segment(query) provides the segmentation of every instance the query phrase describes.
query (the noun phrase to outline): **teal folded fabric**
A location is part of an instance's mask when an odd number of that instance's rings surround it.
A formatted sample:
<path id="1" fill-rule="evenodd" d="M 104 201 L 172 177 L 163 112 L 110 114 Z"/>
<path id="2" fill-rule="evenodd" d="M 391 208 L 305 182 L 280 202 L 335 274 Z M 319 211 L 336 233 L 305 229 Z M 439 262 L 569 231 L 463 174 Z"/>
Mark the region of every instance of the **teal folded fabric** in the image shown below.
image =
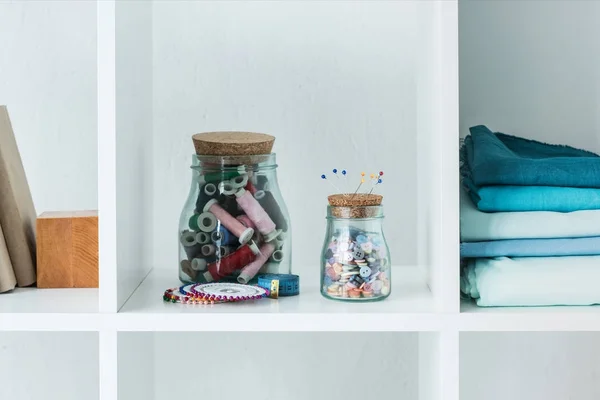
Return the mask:
<path id="1" fill-rule="evenodd" d="M 502 185 L 525 186 L 554 186 L 588 188 L 600 188 L 600 156 L 594 153 L 567 146 L 547 144 L 500 133 L 494 133 L 485 126 L 481 125 L 470 128 L 470 133 L 461 149 L 461 157 L 464 165 L 469 167 L 463 171 L 463 176 L 467 175 L 475 186 Z"/>
<path id="2" fill-rule="evenodd" d="M 589 210 L 566 213 L 554 212 L 501 212 L 489 213 L 478 210 L 469 197 L 465 190 L 461 190 L 460 199 L 460 234 L 462 242 L 476 242 L 515 239 L 562 238 L 572 238 L 600 236 L 600 210 Z"/>
<path id="3" fill-rule="evenodd" d="M 486 212 L 505 212 L 538 211 L 570 212 L 584 210 L 600 210 L 600 189 L 594 188 L 579 188 L 544 186 L 489 186 L 477 187 L 466 177 L 463 181 L 473 202 L 479 210 Z"/>
<path id="4" fill-rule="evenodd" d="M 564 305 L 587 305 L 600 304 L 600 256 L 583 256 L 579 257 L 546 257 L 473 259 L 468 262 L 461 276 L 461 290 L 464 295 L 475 299 L 477 305 L 489 307 L 498 306 L 541 306 Z"/>

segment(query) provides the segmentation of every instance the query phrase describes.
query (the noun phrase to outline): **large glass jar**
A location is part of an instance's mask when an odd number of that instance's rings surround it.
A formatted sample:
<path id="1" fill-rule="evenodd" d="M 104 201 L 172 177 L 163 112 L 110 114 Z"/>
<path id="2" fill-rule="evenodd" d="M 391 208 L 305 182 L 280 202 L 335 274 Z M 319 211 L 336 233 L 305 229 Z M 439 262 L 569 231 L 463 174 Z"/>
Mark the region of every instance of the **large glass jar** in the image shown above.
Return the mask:
<path id="1" fill-rule="evenodd" d="M 382 206 L 339 207 L 329 205 L 327 212 L 327 227 L 321 259 L 321 292 L 324 297 L 331 299 L 349 301 L 373 301 L 385 299 L 391 294 L 391 264 L 389 250 L 382 230 L 383 212 Z"/>
<path id="2" fill-rule="evenodd" d="M 278 185 L 276 170 L 276 154 L 262 155 L 226 156 L 212 156 L 193 155 L 191 189 L 181 214 L 179 225 L 179 278 L 183 283 L 225 281 L 243 283 L 255 283 L 260 273 L 280 273 L 289 274 L 291 270 L 291 240 L 290 219 Z"/>

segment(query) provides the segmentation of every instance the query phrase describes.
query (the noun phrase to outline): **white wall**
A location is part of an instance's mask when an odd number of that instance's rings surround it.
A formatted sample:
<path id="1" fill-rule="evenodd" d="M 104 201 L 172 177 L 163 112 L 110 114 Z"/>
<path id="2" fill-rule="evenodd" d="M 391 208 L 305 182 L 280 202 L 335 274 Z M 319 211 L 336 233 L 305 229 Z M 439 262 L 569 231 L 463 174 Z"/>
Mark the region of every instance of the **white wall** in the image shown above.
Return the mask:
<path id="1" fill-rule="evenodd" d="M 600 398 L 600 384 L 597 378 L 600 371 L 600 333 L 562 333 L 554 332 L 546 333 L 527 333 L 462 333 L 460 343 L 460 374 L 461 400 L 563 400 L 567 399 L 592 400 Z"/>
<path id="2" fill-rule="evenodd" d="M 203 2 L 155 2 L 154 7 L 154 148 L 152 164 L 154 175 L 154 241 L 152 245 L 154 266 L 175 271 L 177 267 L 177 229 L 180 212 L 189 190 L 191 175 L 189 168 L 193 151 L 191 134 L 213 130 L 247 130 L 271 133 L 277 137 L 274 150 L 278 155 L 280 183 L 293 223 L 293 267 L 297 273 L 304 268 L 317 268 L 325 227 L 326 196 L 334 191 L 318 177 L 333 168 L 352 170 L 352 178 L 348 188 L 353 191 L 358 183 L 360 171 L 385 171 L 385 182 L 381 188 L 386 212 L 385 232 L 390 245 L 394 264 L 414 264 L 417 260 L 416 248 L 417 204 L 416 182 L 417 170 L 417 72 L 416 49 L 421 43 L 418 34 L 418 2 L 360 2 L 338 1 L 306 2 Z"/>
<path id="3" fill-rule="evenodd" d="M 27 400 L 40 399 L 55 400 L 93 400 L 99 398 L 98 361 L 98 333 L 88 332 L 0 332 L 0 399 Z"/>
<path id="4" fill-rule="evenodd" d="M 24 2 L 0 2 L 0 103 L 8 106 L 12 122 L 37 211 L 81 209 L 97 209 L 97 204 L 96 29 L 96 2 Z"/>
<path id="5" fill-rule="evenodd" d="M 549 142 L 568 144 L 600 152 L 600 36 L 600 1 L 463 1 L 459 2 L 460 44 L 460 117 L 461 135 L 467 135 L 469 126 L 485 123 L 490 129 Z"/>

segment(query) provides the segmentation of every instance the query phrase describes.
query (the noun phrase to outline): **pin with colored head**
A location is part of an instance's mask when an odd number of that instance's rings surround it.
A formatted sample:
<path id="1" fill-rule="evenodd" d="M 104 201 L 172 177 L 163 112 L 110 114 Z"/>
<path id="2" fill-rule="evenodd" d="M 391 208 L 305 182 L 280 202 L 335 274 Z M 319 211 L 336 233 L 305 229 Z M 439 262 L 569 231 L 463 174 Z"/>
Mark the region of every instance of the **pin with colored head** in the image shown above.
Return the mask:
<path id="1" fill-rule="evenodd" d="M 352 199 L 355 196 L 362 185 L 365 181 L 364 175 L 365 177 L 365 172 L 361 172 L 361 179 L 359 184 L 357 188 L 353 194 Z"/>
<path id="2" fill-rule="evenodd" d="M 383 171 L 380 171 L 376 182 L 373 186 L 373 187 L 369 193 L 370 194 L 372 193 L 376 186 L 382 183 L 383 182 L 381 177 L 383 176 Z"/>
<path id="3" fill-rule="evenodd" d="M 321 177 L 321 179 L 327 181 L 338 193 L 341 192 L 337 186 L 333 184 L 330 180 L 328 180 L 326 175 L 324 174 L 322 174 Z"/>
<path id="4" fill-rule="evenodd" d="M 342 187 L 344 187 L 344 191 L 348 190 L 347 189 L 347 178 L 346 180 L 347 174 L 347 170 L 343 169 L 341 172 L 342 176 Z"/>

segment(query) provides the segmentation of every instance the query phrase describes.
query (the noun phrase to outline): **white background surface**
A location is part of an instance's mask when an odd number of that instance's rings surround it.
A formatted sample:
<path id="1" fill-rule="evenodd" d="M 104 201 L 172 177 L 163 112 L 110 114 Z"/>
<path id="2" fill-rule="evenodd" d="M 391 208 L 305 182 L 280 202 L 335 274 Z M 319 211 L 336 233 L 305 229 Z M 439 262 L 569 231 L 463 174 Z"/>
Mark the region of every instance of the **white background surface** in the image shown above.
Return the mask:
<path id="1" fill-rule="evenodd" d="M 523 332 L 521 333 L 462 333 L 460 337 L 460 376 L 461 400 L 506 400 L 563 400 L 570 399 L 593 400 L 600 398 L 600 384 L 597 377 L 600 372 L 600 334 L 584 332 L 570 333 L 556 333 Z"/>
<path id="2" fill-rule="evenodd" d="M 344 149 L 354 158 L 360 155 L 357 149 L 377 134 L 385 144 L 369 153 L 379 155 L 388 179 L 385 188 L 387 217 L 386 224 L 395 263 L 413 262 L 416 171 L 390 178 L 402 166 L 416 165 L 415 110 L 416 89 L 411 85 L 416 24 L 406 2 L 387 2 L 365 11 L 358 2 L 332 2 L 306 5 L 303 9 L 296 2 L 276 3 L 273 14 L 259 11 L 266 3 L 247 4 L 242 12 L 231 12 L 229 2 L 217 13 L 214 3 L 199 2 L 169 7 L 163 2 L 154 17 L 155 141 L 151 161 L 144 165 L 151 191 L 145 194 L 154 204 L 149 217 L 158 232 L 147 245 L 149 258 L 157 257 L 158 267 L 171 268 L 176 246 L 175 233 L 179 212 L 189 187 L 190 135 L 199 130 L 249 128 L 277 134 L 282 188 L 292 214 L 299 263 L 319 253 L 324 227 L 324 199 L 327 189 L 317 177 L 327 167 L 338 167 L 350 157 L 343 151 L 329 152 L 326 148 Z M 596 145 L 597 119 L 597 56 L 591 51 L 598 44 L 594 2 L 581 2 L 574 8 L 546 1 L 543 9 L 528 4 L 485 2 L 485 9 L 461 8 L 461 17 L 472 14 L 473 20 L 463 21 L 463 30 L 472 29 L 472 44 L 463 44 L 462 130 L 475 123 L 485 122 L 495 129 L 550 140 L 557 138 L 579 146 Z M 533 399 L 562 400 L 570 394 L 596 399 L 598 389 L 588 374 L 595 373 L 597 335 L 539 336 L 487 342 L 498 334 L 482 334 L 483 340 L 469 335 L 462 352 L 463 385 L 470 385 L 463 394 L 477 399 L 510 389 L 501 385 L 509 381 L 516 393 L 526 393 Z M 2 96 L 17 96 L 29 91 L 28 99 L 46 96 L 46 85 L 51 84 L 69 112 L 60 109 L 60 121 L 95 121 L 95 103 L 83 119 L 82 105 L 56 88 L 84 90 L 57 72 L 63 67 L 40 67 L 56 54 L 69 67 L 95 56 L 95 50 L 68 51 L 66 46 L 95 34 L 95 16 L 73 18 L 49 11 L 72 3 L 11 3 L 24 13 L 6 14 L 7 3 L 0 4 L 0 31 L 27 23 L 32 32 L 11 39 L 7 45 L 21 67 L 13 67 L 2 54 L 0 84 L 12 86 L 0 92 L 0 102 L 13 103 Z M 449 322 L 449 330 L 474 324 L 479 329 L 522 329 L 530 319 L 535 329 L 585 329 L 598 326 L 593 309 L 587 308 L 585 314 L 563 309 L 558 319 L 556 310 L 499 310 L 498 314 L 432 315 L 437 323 Z M 49 187 L 33 189 L 37 208 L 89 208 L 83 199 L 95 191 L 95 171 L 83 173 L 81 169 L 66 169 L 64 173 L 79 173 L 90 186 L 75 196 L 65 194 L 61 171 L 49 177 L 49 171 L 84 153 L 64 150 L 53 162 L 41 163 L 50 145 L 44 141 L 45 149 L 22 145 L 23 157 L 41 164 L 30 174 L 32 161 L 25 161 L 28 174 Z M 135 355 L 149 343 L 132 338 L 129 345 L 139 344 L 135 351 L 118 353 L 132 364 L 131 382 L 148 383 L 149 354 Z M 144 320 L 122 314 L 98 317 L 96 323 L 137 329 L 160 324 L 158 317 L 146 326 Z M 413 373 L 405 365 L 413 366 L 414 353 L 402 353 L 382 370 L 365 370 L 386 375 L 396 366 L 407 375 L 390 375 L 389 381 L 396 383 Z M 167 335 L 156 343 L 159 360 L 173 359 L 174 370 L 183 369 L 174 351 L 187 349 Z M 15 333 L 19 339 L 18 354 L 29 360 L 40 353 L 51 354 L 63 346 L 34 341 L 45 347 L 25 346 L 27 335 Z M 56 334 L 76 352 L 63 359 L 97 350 L 97 344 L 62 333 Z M 35 316 L 30 320 L 19 314 L 17 321 L 39 321 L 64 330 L 78 325 L 79 315 L 64 324 Z M 70 376 L 88 376 L 97 364 L 71 363 Z M 442 383 L 453 377 L 453 358 L 444 357 Z M 116 374 L 112 357 L 117 351 L 112 346 L 101 376 Z M 300 347 L 286 335 L 276 336 L 280 345 L 299 352 Z M 35 75 L 26 72 L 35 65 L 41 75 L 56 72 L 28 87 Z M 94 144 L 93 135 L 69 138 L 77 150 L 84 148 L 82 137 Z M 42 54 L 35 64 L 21 54 L 23 49 Z M 294 209 L 305 209 L 322 212 L 294 219 Z M 540 32 L 526 28 L 539 14 L 551 18 L 534 24 Z M 317 354 L 324 357 L 330 348 L 316 341 Z M 450 352 L 442 348 L 432 350 L 433 361 Z M 198 385 L 195 375 L 183 383 L 176 389 Z M 307 186 L 317 188 L 309 199 L 300 196 Z M 31 379 L 31 368 L 26 375 L 15 375 L 15 383 Z M 549 385 L 538 398 L 533 384 Z M 351 132 L 358 142 L 348 142 L 340 132 Z M 406 349 L 404 339 L 395 347 L 390 343 L 382 348 Z M 59 378 L 60 371 L 47 366 L 51 378 Z M 56 29 L 70 32 L 51 41 Z M 498 68 L 493 77 L 483 74 L 484 69 Z M 389 328 L 404 320 L 390 316 Z M 83 69 L 79 67 L 70 73 L 78 80 Z M 557 85 L 559 96 L 547 89 L 551 83 Z M 94 59 L 90 59 L 88 73 L 95 74 Z M 522 357 L 528 352 L 534 355 L 530 365 Z M 93 78 L 88 99 L 95 100 Z M 12 70 L 10 82 L 5 79 L 5 68 Z M 39 120 L 19 117 L 20 124 Z M 152 246 L 173 250 L 156 253 Z M 238 342 L 233 342 L 229 348 L 233 356 Z M 71 27 L 80 23 L 80 28 L 74 36 Z M 310 362 L 309 352 L 297 353 Z M 452 348 L 455 330 L 446 344 Z M 465 67 L 465 59 L 479 66 Z M 89 166 L 78 159 L 72 165 Z M 316 139 L 324 145 L 309 147 Z M 215 11 L 207 16 L 201 7 Z M 520 87 L 529 87 L 531 91 L 516 91 Z M 207 349 L 200 340 L 197 349 Z M 104 388 L 110 393 L 112 380 Z M 520 23 L 507 25 L 509 18 Z M 56 204 L 42 205 L 53 198 Z M 298 374 L 307 372 L 295 365 Z M 571 127 L 574 135 L 563 134 Z M 368 354 L 370 342 L 362 348 Z M 511 59 L 512 49 L 520 52 Z M 445 399 L 455 400 L 451 392 Z M 478 97 L 481 89 L 487 98 Z M 221 113 L 232 108 L 236 113 Z M 102 398 L 114 400 L 109 393 Z"/>
<path id="3" fill-rule="evenodd" d="M 600 2 L 596 1 L 460 1 L 459 6 L 460 58 L 460 133 L 465 136 L 472 125 L 483 124 L 493 130 L 548 142 L 568 144 L 600 153 L 600 44 Z"/>
<path id="4" fill-rule="evenodd" d="M 278 157 L 280 186 L 291 216 L 293 231 L 293 270 L 300 274 L 303 268 L 317 268 L 325 229 L 326 196 L 335 191 L 319 177 L 334 168 L 351 170 L 348 188 L 354 191 L 360 180 L 359 173 L 385 171 L 385 182 L 381 188 L 386 212 L 385 229 L 394 265 L 416 264 L 416 99 L 416 48 L 419 44 L 415 2 L 357 2 L 337 1 L 303 2 L 203 2 L 157 2 L 154 8 L 154 148 L 152 165 L 154 181 L 153 200 L 154 241 L 146 244 L 152 251 L 154 267 L 176 269 L 177 231 L 180 212 L 189 190 L 191 175 L 189 168 L 193 151 L 191 134 L 214 130 L 246 130 L 270 133 L 277 137 L 274 149 Z"/>
<path id="5" fill-rule="evenodd" d="M 79 2 L 24 1 L 20 2 L 0 2 L 0 104 L 7 105 L 19 147 L 37 211 L 92 209 L 97 209 L 97 178 L 96 21 L 96 3 L 87 1 Z"/>
<path id="6" fill-rule="evenodd" d="M 35 399 L 64 400 L 93 400 L 98 399 L 99 384 L 98 379 L 98 333 L 90 332 L 0 332 L 0 398 L 8 400 L 31 400 Z"/>

